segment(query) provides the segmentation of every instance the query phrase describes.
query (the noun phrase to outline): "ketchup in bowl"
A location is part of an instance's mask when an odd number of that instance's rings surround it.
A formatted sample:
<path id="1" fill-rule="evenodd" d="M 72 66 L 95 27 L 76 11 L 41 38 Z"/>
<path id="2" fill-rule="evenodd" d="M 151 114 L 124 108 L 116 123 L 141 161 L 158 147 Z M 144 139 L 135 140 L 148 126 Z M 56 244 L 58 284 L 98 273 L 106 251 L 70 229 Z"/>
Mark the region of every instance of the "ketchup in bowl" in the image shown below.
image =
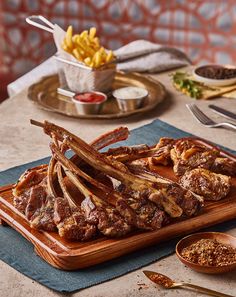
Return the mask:
<path id="1" fill-rule="evenodd" d="M 87 92 L 83 93 L 75 94 L 74 99 L 80 102 L 87 103 L 99 103 L 103 102 L 106 98 L 106 95 L 102 93 L 98 92 Z"/>
<path id="2" fill-rule="evenodd" d="M 107 95 L 101 92 L 85 92 L 83 93 L 79 93 L 74 95 L 72 98 L 73 103 L 74 103 L 77 110 L 78 114 L 84 115 L 93 114 L 99 114 L 104 102 L 107 100 Z"/>

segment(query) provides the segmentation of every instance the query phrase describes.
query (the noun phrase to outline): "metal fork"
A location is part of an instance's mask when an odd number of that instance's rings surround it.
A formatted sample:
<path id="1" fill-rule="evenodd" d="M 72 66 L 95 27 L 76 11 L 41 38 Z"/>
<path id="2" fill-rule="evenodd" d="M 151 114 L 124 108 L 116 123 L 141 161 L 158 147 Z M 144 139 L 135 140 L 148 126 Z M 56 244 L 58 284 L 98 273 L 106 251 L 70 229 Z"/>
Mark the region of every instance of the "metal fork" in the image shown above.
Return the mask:
<path id="1" fill-rule="evenodd" d="M 235 129 L 236 129 L 236 125 L 232 124 L 233 123 L 225 122 L 217 123 L 215 122 L 204 114 L 195 104 L 191 103 L 192 104 L 186 104 L 186 106 L 194 117 L 202 124 L 207 127 L 211 128 L 222 127 L 229 127 Z"/>

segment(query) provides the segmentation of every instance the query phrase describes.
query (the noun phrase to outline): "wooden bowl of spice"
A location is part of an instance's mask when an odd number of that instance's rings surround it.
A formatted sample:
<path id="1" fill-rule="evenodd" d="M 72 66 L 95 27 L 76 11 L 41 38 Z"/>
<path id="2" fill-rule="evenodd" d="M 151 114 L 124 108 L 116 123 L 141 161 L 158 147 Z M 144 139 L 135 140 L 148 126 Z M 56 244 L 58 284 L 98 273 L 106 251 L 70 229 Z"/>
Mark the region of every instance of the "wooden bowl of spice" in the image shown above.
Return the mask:
<path id="1" fill-rule="evenodd" d="M 201 233 L 197 233 L 187 236 L 180 240 L 176 246 L 176 253 L 181 262 L 192 269 L 198 272 L 212 274 L 216 274 L 228 272 L 236 269 L 236 238 L 230 235 L 225 233 L 215 232 L 203 232 Z"/>

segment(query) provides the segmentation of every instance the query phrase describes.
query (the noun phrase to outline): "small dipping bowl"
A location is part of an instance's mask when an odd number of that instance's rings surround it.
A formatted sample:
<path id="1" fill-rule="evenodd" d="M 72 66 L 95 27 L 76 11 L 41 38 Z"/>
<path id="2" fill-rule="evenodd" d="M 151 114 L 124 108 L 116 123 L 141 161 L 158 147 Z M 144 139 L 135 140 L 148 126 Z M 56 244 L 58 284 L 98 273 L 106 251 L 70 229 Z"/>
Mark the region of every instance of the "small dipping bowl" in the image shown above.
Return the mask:
<path id="1" fill-rule="evenodd" d="M 196 233 L 185 237 L 178 242 L 176 246 L 176 254 L 180 261 L 187 266 L 192 269 L 196 271 L 201 273 L 212 274 L 216 274 L 225 273 L 236 269 L 236 263 L 234 263 L 222 266 L 205 266 L 191 262 L 182 257 L 181 254 L 183 249 L 202 239 L 210 239 L 218 241 L 220 243 L 230 245 L 234 248 L 236 248 L 236 237 L 230 235 L 225 233 L 217 232 L 204 232 L 200 233 Z"/>
<path id="2" fill-rule="evenodd" d="M 120 110 L 126 112 L 132 111 L 139 108 L 143 105 L 145 99 L 148 95 L 148 91 L 144 88 L 129 86 L 131 87 L 125 87 L 117 89 L 112 93 L 113 95 L 116 99 Z"/>
<path id="3" fill-rule="evenodd" d="M 75 94 L 72 98 L 72 100 L 74 103 L 76 107 L 78 113 L 82 115 L 97 114 L 99 114 L 102 107 L 104 103 L 107 99 L 107 95 L 101 92 L 97 92 L 93 91 L 95 92 L 88 92 Z"/>
<path id="4" fill-rule="evenodd" d="M 236 68 L 222 65 L 218 65 L 212 64 L 214 65 L 206 65 L 198 67 L 193 70 L 193 76 L 196 81 L 203 83 L 209 86 L 226 86 L 231 85 L 236 83 Z M 219 73 L 223 71 L 227 71 L 230 72 L 231 70 L 231 77 L 219 78 L 215 78 L 207 77 L 207 73 L 211 75 L 214 71 Z"/>

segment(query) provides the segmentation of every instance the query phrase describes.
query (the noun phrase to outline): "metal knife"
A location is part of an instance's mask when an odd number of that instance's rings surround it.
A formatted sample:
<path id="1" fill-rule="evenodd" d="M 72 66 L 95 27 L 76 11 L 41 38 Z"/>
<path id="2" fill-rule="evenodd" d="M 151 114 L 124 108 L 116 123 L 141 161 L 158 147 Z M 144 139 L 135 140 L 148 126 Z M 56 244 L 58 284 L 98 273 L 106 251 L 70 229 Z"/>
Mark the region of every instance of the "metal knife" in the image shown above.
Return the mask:
<path id="1" fill-rule="evenodd" d="M 208 106 L 210 108 L 215 112 L 218 114 L 222 115 L 224 117 L 229 119 L 234 120 L 236 121 L 236 114 L 222 108 L 214 105 L 212 104 Z"/>

